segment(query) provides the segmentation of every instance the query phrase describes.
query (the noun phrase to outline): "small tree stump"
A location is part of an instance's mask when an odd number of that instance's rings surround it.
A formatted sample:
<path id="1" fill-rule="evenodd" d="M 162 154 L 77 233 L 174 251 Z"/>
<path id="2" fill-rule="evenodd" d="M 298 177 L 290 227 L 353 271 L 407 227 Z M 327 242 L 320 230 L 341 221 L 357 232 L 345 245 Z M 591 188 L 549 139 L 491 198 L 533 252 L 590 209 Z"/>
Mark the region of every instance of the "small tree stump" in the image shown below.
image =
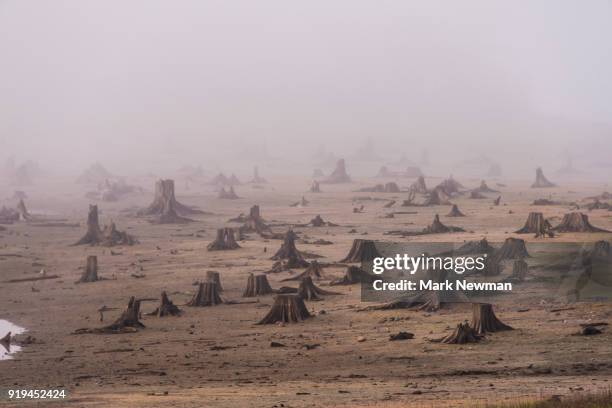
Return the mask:
<path id="1" fill-rule="evenodd" d="M 207 246 L 208 251 L 225 250 L 232 250 L 240 248 L 239 244 L 235 241 L 234 230 L 231 228 L 222 228 L 217 230 L 216 239 Z"/>
<path id="2" fill-rule="evenodd" d="M 304 272 L 300 273 L 299 275 L 284 279 L 283 281 L 300 281 L 307 277 L 317 280 L 321 279 L 323 276 L 323 269 L 321 265 L 315 260 L 313 260 Z"/>
<path id="3" fill-rule="evenodd" d="M 100 280 L 97 273 L 98 269 L 97 256 L 93 255 L 87 256 L 86 266 L 84 271 L 80 279 L 75 283 L 84 283 L 95 282 Z"/>
<path id="4" fill-rule="evenodd" d="M 488 332 L 490 333 L 509 330 L 513 330 L 513 328 L 503 323 L 496 317 L 491 304 L 485 303 L 472 303 L 472 319 L 471 326 L 477 334 L 484 334 Z"/>
<path id="5" fill-rule="evenodd" d="M 166 292 L 162 290 L 160 304 L 157 309 L 149 314 L 159 317 L 172 316 L 179 316 L 182 312 L 168 297 Z"/>
<path id="6" fill-rule="evenodd" d="M 347 174 L 346 170 L 345 159 L 339 159 L 336 164 L 335 170 L 331 173 L 329 177 L 322 182 L 329 184 L 350 183 L 352 178 Z"/>
<path id="7" fill-rule="evenodd" d="M 285 236 L 284 242 L 276 253 L 271 259 L 280 261 L 282 260 L 286 260 L 283 266 L 286 269 L 291 269 L 295 268 L 308 267 L 309 263 L 304 259 L 302 255 L 297 249 L 295 245 L 295 240 L 296 234 L 290 229 Z"/>
<path id="8" fill-rule="evenodd" d="M 546 188 L 555 187 L 556 185 L 548 180 L 544 175 L 543 171 L 541 167 L 536 168 L 536 179 L 534 183 L 532 184 L 531 188 Z"/>
<path id="9" fill-rule="evenodd" d="M 482 337 L 473 329 L 469 325 L 466 321 L 457 325 L 456 329 L 452 333 L 445 337 L 440 340 L 442 343 L 451 344 L 460 344 L 475 343 L 481 340 Z"/>
<path id="10" fill-rule="evenodd" d="M 299 322 L 311 317 L 311 315 L 305 305 L 303 299 L 298 295 L 286 294 L 275 296 L 274 303 L 271 309 L 267 314 L 258 324 L 294 323 Z"/>
<path id="11" fill-rule="evenodd" d="M 307 276 L 302 279 L 298 289 L 298 294 L 302 299 L 307 300 L 321 300 L 320 296 L 333 295 L 337 295 L 340 293 L 329 291 L 327 291 L 315 286 L 310 276 Z"/>
<path id="12" fill-rule="evenodd" d="M 465 216 L 458 208 L 456 204 L 453 204 L 451 210 L 447 216 L 450 217 L 465 217 Z"/>

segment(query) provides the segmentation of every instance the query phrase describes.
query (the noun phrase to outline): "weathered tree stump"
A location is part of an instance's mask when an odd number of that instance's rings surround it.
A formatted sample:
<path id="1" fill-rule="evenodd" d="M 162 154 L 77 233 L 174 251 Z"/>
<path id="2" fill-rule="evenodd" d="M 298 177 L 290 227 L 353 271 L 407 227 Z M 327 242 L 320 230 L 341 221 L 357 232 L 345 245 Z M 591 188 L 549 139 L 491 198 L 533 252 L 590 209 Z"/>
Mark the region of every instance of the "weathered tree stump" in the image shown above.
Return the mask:
<path id="1" fill-rule="evenodd" d="M 312 276 L 304 276 L 299 286 L 298 290 L 298 294 L 302 299 L 307 300 L 321 300 L 321 296 L 333 295 L 337 295 L 340 293 L 329 291 L 327 291 L 315 286 L 311 277 Z"/>
<path id="2" fill-rule="evenodd" d="M 230 186 L 228 191 L 226 191 L 224 187 L 222 187 L 219 193 L 218 198 L 221 199 L 226 199 L 233 200 L 241 198 L 235 193 L 233 186 Z"/>
<path id="3" fill-rule="evenodd" d="M 610 231 L 596 227 L 590 224 L 589 220 L 587 215 L 579 212 L 573 212 L 564 215 L 563 219 L 559 225 L 553 228 L 554 231 L 563 232 L 610 232 Z"/>
<path id="4" fill-rule="evenodd" d="M 381 256 L 376 247 L 374 241 L 368 240 L 359 239 L 355 239 L 349 252 L 345 258 L 340 261 L 341 262 L 351 263 L 366 262 L 371 261 L 375 258 Z"/>
<path id="5" fill-rule="evenodd" d="M 499 261 L 507 259 L 522 259 L 530 256 L 526 248 L 525 241 L 522 239 L 510 237 L 505 240 L 503 245 L 494 253 L 495 258 Z"/>
<path id="6" fill-rule="evenodd" d="M 480 186 L 477 188 L 473 190 L 481 193 L 494 193 L 499 192 L 499 191 L 489 188 L 485 181 L 483 180 L 482 179 Z"/>
<path id="7" fill-rule="evenodd" d="M 75 330 L 74 334 L 80 334 L 90 333 L 97 334 L 111 334 L 132 333 L 145 326 L 139 321 L 140 315 L 140 300 L 136 300 L 132 295 L 129 300 L 127 308 L 120 316 L 120 317 L 111 324 L 102 328 L 88 329 L 89 328 Z"/>
<path id="8" fill-rule="evenodd" d="M 351 182 L 351 177 L 347 174 L 346 169 L 345 160 L 340 158 L 337 162 L 335 170 L 331 173 L 329 177 L 325 179 L 322 183 L 332 184 L 347 183 Z"/>
<path id="9" fill-rule="evenodd" d="M 451 210 L 447 216 L 450 217 L 465 217 L 465 216 L 458 208 L 456 204 L 453 204 Z"/>
<path id="10" fill-rule="evenodd" d="M 415 182 L 409 187 L 409 190 L 420 194 L 427 194 L 428 192 L 425 181 L 423 176 L 419 176 Z"/>
<path id="11" fill-rule="evenodd" d="M 107 246 L 122 245 L 133 245 L 138 243 L 138 240 L 134 237 L 123 231 L 117 230 L 115 223 L 111 221 L 110 225 L 105 227 L 102 233 L 104 240 L 103 244 Z"/>
<path id="12" fill-rule="evenodd" d="M 475 330 L 471 328 L 467 322 L 465 322 L 457 325 L 456 329 L 452 333 L 445 337 L 440 340 L 442 343 L 451 344 L 460 344 L 475 343 L 481 340 L 482 338 Z"/>
<path id="13" fill-rule="evenodd" d="M 253 297 L 266 295 L 274 293 L 274 291 L 271 287 L 267 279 L 267 276 L 263 274 L 255 275 L 251 273 L 248 278 L 247 283 L 246 289 L 243 293 L 243 297 Z"/>
<path id="14" fill-rule="evenodd" d="M 95 245 L 100 244 L 104 240 L 102 232 L 99 225 L 98 210 L 97 205 L 89 205 L 89 211 L 87 221 L 87 233 L 74 245 L 87 245 L 85 244 Z"/>
<path id="15" fill-rule="evenodd" d="M 374 278 L 358 266 L 348 266 L 343 277 L 339 279 L 332 281 L 329 285 L 350 285 L 360 283 L 371 283 Z"/>
<path id="16" fill-rule="evenodd" d="M 447 196 L 451 196 L 452 194 L 459 193 L 461 189 L 465 188 L 462 184 L 457 181 L 456 181 L 452 176 L 447 179 L 443 180 L 443 181 L 435 187 L 443 191 Z"/>
<path id="17" fill-rule="evenodd" d="M 289 294 L 285 294 L 281 295 L 277 295 L 274 300 L 274 304 L 268 314 L 257 324 L 295 323 L 299 322 L 311 317 L 311 315 L 305 305 L 303 300 L 299 295 Z"/>
<path id="18" fill-rule="evenodd" d="M 548 180 L 544 175 L 541 167 L 536 168 L 536 179 L 534 183 L 532 184 L 531 188 L 546 188 L 555 187 L 556 185 Z"/>
<path id="19" fill-rule="evenodd" d="M 312 193 L 319 193 L 321 192 L 320 187 L 320 185 L 318 181 L 314 180 L 313 181 L 309 191 Z"/>
<path id="20" fill-rule="evenodd" d="M 302 255 L 297 249 L 295 245 L 296 234 L 290 229 L 285 236 L 284 242 L 276 253 L 271 259 L 281 261 L 286 261 L 284 267 L 289 269 L 296 268 L 308 267 L 309 263 L 304 259 Z"/>
<path id="21" fill-rule="evenodd" d="M 216 271 L 212 271 L 210 270 L 206 272 L 206 281 L 211 283 L 215 283 L 217 285 L 217 289 L 219 292 L 223 292 L 223 288 L 221 284 L 220 275 L 220 273 Z"/>
<path id="22" fill-rule="evenodd" d="M 260 209 L 259 205 L 255 205 L 250 208 L 249 214 L 244 220 L 244 224 L 240 228 L 240 233 L 246 233 L 253 232 L 257 233 L 263 237 L 270 238 L 274 236 L 274 234 L 269 226 L 265 223 L 264 219 L 260 216 Z"/>
<path id="23" fill-rule="evenodd" d="M 259 173 L 258 166 L 254 166 L 253 173 L 253 178 L 251 181 L 252 184 L 263 184 L 267 183 L 267 180 L 259 175 Z"/>
<path id="24" fill-rule="evenodd" d="M 20 220 L 25 221 L 29 221 L 33 218 L 32 217 L 28 211 L 23 200 L 24 199 L 20 199 L 18 204 L 17 206 L 17 210 L 19 214 L 20 218 Z"/>
<path id="25" fill-rule="evenodd" d="M 200 214 L 203 212 L 177 202 L 175 195 L 174 180 L 168 179 L 157 180 L 155 187 L 155 194 L 153 202 L 147 209 L 140 213 L 142 215 L 154 216 L 153 223 L 163 224 L 182 223 L 191 222 L 191 219 L 184 217 L 186 215 Z"/>
<path id="26" fill-rule="evenodd" d="M 200 307 L 204 307 L 217 305 L 223 303 L 223 301 L 219 294 L 219 289 L 216 283 L 210 282 L 202 282 L 204 283 L 199 283 L 197 292 L 196 292 L 191 300 L 187 304 L 187 306 Z"/>
<path id="27" fill-rule="evenodd" d="M 438 214 L 435 214 L 432 224 L 425 228 L 423 231 L 424 234 L 435 234 L 439 233 L 458 232 L 462 232 L 466 230 L 458 227 L 451 226 L 447 226 L 441 223 L 440 219 Z"/>
<path id="28" fill-rule="evenodd" d="M 490 333 L 509 330 L 513 330 L 513 328 L 503 323 L 496 317 L 491 304 L 485 303 L 472 303 L 472 319 L 471 326 L 477 334 L 481 334 Z"/>
<path id="29" fill-rule="evenodd" d="M 547 237 L 545 236 L 553 237 L 552 227 L 548 220 L 546 220 L 541 212 L 530 212 L 526 221 L 525 225 L 520 229 L 514 232 L 520 234 L 532 233 L 535 234 L 535 237 Z"/>
<path id="30" fill-rule="evenodd" d="M 283 282 L 288 281 L 298 281 L 304 279 L 305 277 L 309 277 L 316 280 L 320 280 L 323 276 L 323 268 L 316 260 L 312 260 L 310 264 L 305 270 L 305 271 L 296 276 L 295 276 L 282 280 Z"/>
<path id="31" fill-rule="evenodd" d="M 173 316 L 179 316 L 182 312 L 168 297 L 166 292 L 162 290 L 161 294 L 160 305 L 152 312 L 150 314 L 158 317 Z"/>
<path id="32" fill-rule="evenodd" d="M 489 244 L 486 238 L 484 238 L 478 241 L 469 241 L 453 251 L 453 255 L 458 255 L 481 254 L 490 254 L 494 252 L 495 248 Z"/>
<path id="33" fill-rule="evenodd" d="M 217 230 L 216 239 L 207 246 L 208 251 L 225 250 L 232 250 L 240 248 L 239 244 L 235 241 L 234 230 L 231 228 L 222 228 Z"/>
<path id="34" fill-rule="evenodd" d="M 516 259 L 513 264 L 513 268 L 511 276 L 509 277 L 511 281 L 516 282 L 523 282 L 528 274 L 528 264 L 522 259 Z"/>
<path id="35" fill-rule="evenodd" d="M 423 206 L 449 205 L 452 203 L 449 201 L 450 195 L 442 188 L 438 186 L 432 190 L 427 198 L 423 204 Z"/>
<path id="36" fill-rule="evenodd" d="M 87 256 L 86 266 L 84 271 L 80 279 L 75 283 L 86 283 L 95 282 L 101 280 L 98 275 L 98 269 L 97 256 L 93 255 Z"/>
<path id="37" fill-rule="evenodd" d="M 290 207 L 304 207 L 308 206 L 309 202 L 306 200 L 304 196 L 303 197 L 302 195 L 301 200 L 291 204 Z"/>

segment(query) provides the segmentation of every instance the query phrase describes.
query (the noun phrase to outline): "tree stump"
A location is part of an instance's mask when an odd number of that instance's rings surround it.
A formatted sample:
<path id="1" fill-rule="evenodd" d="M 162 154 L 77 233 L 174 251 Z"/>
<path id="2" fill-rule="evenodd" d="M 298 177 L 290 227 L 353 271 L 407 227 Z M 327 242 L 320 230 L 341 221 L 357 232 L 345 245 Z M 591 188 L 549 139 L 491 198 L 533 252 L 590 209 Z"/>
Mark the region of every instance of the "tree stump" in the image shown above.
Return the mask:
<path id="1" fill-rule="evenodd" d="M 191 300 L 187 304 L 187 306 L 200 307 L 204 307 L 217 305 L 223 303 L 223 301 L 220 296 L 218 287 L 215 283 L 211 282 L 202 282 L 204 283 L 199 283 L 197 292 L 196 292 Z"/>
<path id="2" fill-rule="evenodd" d="M 23 200 L 24 199 L 20 199 L 18 204 L 17 206 L 17 210 L 19 214 L 20 218 L 20 220 L 27 221 L 31 221 L 32 217 L 28 211 Z"/>
<path id="3" fill-rule="evenodd" d="M 299 322 L 311 317 L 311 315 L 305 305 L 303 300 L 299 295 L 289 294 L 284 294 L 275 296 L 274 303 L 271 309 L 263 319 L 256 324 L 260 324 L 295 323 Z"/>
<path id="4" fill-rule="evenodd" d="M 173 316 L 179 316 L 182 312 L 168 297 L 166 292 L 162 290 L 161 294 L 160 305 L 152 312 L 150 314 L 158 317 Z"/>
<path id="5" fill-rule="evenodd" d="M 267 279 L 267 276 L 263 274 L 255 275 L 251 273 L 248 278 L 246 288 L 243 294 L 243 297 L 253 297 L 266 295 L 274 293 L 274 291 L 271 287 Z"/>
<path id="6" fill-rule="evenodd" d="M 223 292 L 223 288 L 221 284 L 220 277 L 220 273 L 216 271 L 210 271 L 210 270 L 206 272 L 206 281 L 209 282 L 214 283 L 217 285 L 217 289 L 219 292 Z"/>
<path id="7" fill-rule="evenodd" d="M 240 228 L 240 232 L 243 233 L 255 232 L 262 236 L 262 237 L 269 238 L 273 237 L 274 235 L 270 227 L 266 224 L 264 220 L 260 214 L 260 209 L 259 205 L 255 205 L 250 208 L 249 215 L 244 220 L 244 224 Z"/>
<path id="8" fill-rule="evenodd" d="M 107 246 L 124 245 L 133 245 L 138 243 L 138 240 L 134 237 L 126 233 L 127 232 L 117 230 L 115 223 L 111 221 L 110 225 L 105 227 L 102 233 L 104 241 L 103 244 Z"/>
<path id="9" fill-rule="evenodd" d="M 343 277 L 330 283 L 332 285 L 348 285 L 360 283 L 369 283 L 373 281 L 373 277 L 369 275 L 366 271 L 357 266 L 348 266 Z"/>
<path id="10" fill-rule="evenodd" d="M 491 304 L 485 303 L 472 303 L 472 319 L 471 326 L 477 334 L 481 334 L 490 333 L 509 330 L 513 330 L 513 328 L 503 323 L 496 317 Z"/>
<path id="11" fill-rule="evenodd" d="M 423 176 L 419 176 L 417 179 L 409 188 L 410 191 L 414 191 L 416 193 L 423 194 L 427 194 L 428 192 L 425 181 Z"/>
<path id="12" fill-rule="evenodd" d="M 563 232 L 610 232 L 610 231 L 596 227 L 590 224 L 589 220 L 587 215 L 579 212 L 573 212 L 564 215 L 563 219 L 559 225 L 553 228 L 554 231 Z"/>
<path id="13" fill-rule="evenodd" d="M 307 300 L 321 300 L 321 296 L 332 295 L 337 295 L 340 293 L 329 291 L 327 291 L 315 286 L 311 277 L 306 275 L 302 280 L 299 286 L 298 290 L 298 294 L 302 299 Z"/>
<path id="14" fill-rule="evenodd" d="M 308 206 L 309 202 L 306 200 L 304 196 L 302 196 L 300 201 L 296 202 L 291 204 L 290 207 L 304 207 Z"/>
<path id="15" fill-rule="evenodd" d="M 313 181 L 309 191 L 312 193 L 319 193 L 321 192 L 320 187 L 320 185 L 318 181 L 314 180 Z"/>
<path id="16" fill-rule="evenodd" d="M 499 206 L 501 201 L 501 196 L 499 196 L 493 201 L 493 205 L 495 206 Z"/>
<path id="17" fill-rule="evenodd" d="M 396 182 L 389 182 L 384 185 L 384 190 L 382 190 L 386 193 L 399 193 L 400 191 L 400 189 Z"/>
<path id="18" fill-rule="evenodd" d="M 323 276 L 323 269 L 317 260 L 313 260 L 304 272 L 300 273 L 299 275 L 282 280 L 282 282 L 289 281 L 295 281 L 302 280 L 307 277 L 317 280 L 320 280 Z"/>
<path id="19" fill-rule="evenodd" d="M 140 214 L 143 215 L 154 216 L 153 222 L 160 224 L 167 224 L 192 222 L 192 220 L 183 216 L 187 215 L 200 214 L 203 212 L 180 203 L 175 199 L 175 189 L 174 180 L 168 179 L 161 179 L 156 182 L 154 199 L 150 206 Z"/>
<path id="20" fill-rule="evenodd" d="M 541 167 L 536 168 L 536 178 L 535 182 L 531 185 L 531 188 L 546 188 L 555 187 L 556 185 L 548 180 L 544 175 Z"/>
<path id="21" fill-rule="evenodd" d="M 258 169 L 258 166 L 254 166 L 253 173 L 253 178 L 251 181 L 252 184 L 263 184 L 267 183 L 267 180 L 264 178 L 260 177 Z"/>
<path id="22" fill-rule="evenodd" d="M 482 338 L 475 330 L 471 328 L 467 322 L 465 322 L 457 325 L 456 329 L 452 333 L 445 337 L 440 340 L 442 343 L 451 344 L 460 344 L 475 343 L 481 340 Z"/>
<path id="23" fill-rule="evenodd" d="M 331 184 L 347 183 L 351 182 L 351 177 L 347 174 L 346 169 L 345 160 L 340 158 L 337 162 L 335 170 L 331 173 L 329 177 L 323 181 L 324 183 Z"/>
<path id="24" fill-rule="evenodd" d="M 450 217 L 465 217 L 465 216 L 458 208 L 456 204 L 453 204 L 451 210 L 447 216 Z"/>
<path id="25" fill-rule="evenodd" d="M 528 274 L 528 264 L 522 259 L 518 259 L 514 261 L 512 273 L 510 277 L 514 282 L 523 282 Z"/>
<path id="26" fill-rule="evenodd" d="M 423 204 L 423 206 L 449 205 L 452 203 L 449 200 L 450 196 L 443 188 L 437 187 L 430 192 L 428 197 Z"/>
<path id="27" fill-rule="evenodd" d="M 488 186 L 484 180 L 482 180 L 480 186 L 477 188 L 473 190 L 481 193 L 495 193 L 499 191 L 489 188 Z"/>
<path id="28" fill-rule="evenodd" d="M 222 228 L 217 230 L 216 239 L 207 246 L 208 251 L 225 250 L 232 250 L 240 248 L 239 244 L 235 241 L 234 232 L 233 228 Z"/>
<path id="29" fill-rule="evenodd" d="M 551 237 L 554 235 L 552 231 L 552 227 L 550 223 L 543 216 L 542 212 L 530 212 L 526 221 L 525 225 L 514 233 L 523 234 L 531 233 L 535 234 L 535 237 L 544 237 L 548 236 Z"/>
<path id="30" fill-rule="evenodd" d="M 443 180 L 436 188 L 439 189 L 445 193 L 446 195 L 451 196 L 452 194 L 459 193 L 461 189 L 465 188 L 462 184 L 457 181 L 456 181 L 452 176 L 447 179 Z"/>
<path id="31" fill-rule="evenodd" d="M 302 255 L 297 249 L 295 245 L 295 240 L 296 234 L 290 229 L 285 236 L 284 242 L 276 253 L 271 259 L 274 260 L 286 260 L 285 267 L 289 269 L 296 268 L 308 267 L 309 263 L 304 259 Z"/>
<path id="32" fill-rule="evenodd" d="M 95 282 L 101 280 L 98 276 L 98 269 L 97 256 L 93 255 L 87 256 L 86 266 L 84 271 L 80 279 L 75 283 L 86 283 Z"/>
<path id="33" fill-rule="evenodd" d="M 376 247 L 374 241 L 368 240 L 359 239 L 355 239 L 349 252 L 347 256 L 343 260 L 339 261 L 345 263 L 351 263 L 366 262 L 374 260 L 373 259 L 381 256 Z"/>
<path id="34" fill-rule="evenodd" d="M 224 187 L 222 187 L 219 193 L 218 198 L 221 199 L 226 199 L 233 200 L 241 198 L 235 193 L 233 186 L 230 186 L 229 190 L 227 192 Z"/>
<path id="35" fill-rule="evenodd" d="M 469 241 L 453 251 L 453 255 L 459 255 L 482 254 L 490 254 L 494 252 L 495 248 L 489 244 L 486 238 L 484 238 L 478 241 Z"/>
<path id="36" fill-rule="evenodd" d="M 116 321 L 107 326 L 101 328 L 91 329 L 86 328 L 76 330 L 73 334 L 83 334 L 87 333 L 100 334 L 111 334 L 132 333 L 145 326 L 139 321 L 140 313 L 140 300 L 137 300 L 132 296 L 129 301 L 127 308 Z"/>
<path id="37" fill-rule="evenodd" d="M 100 244 L 104 239 L 99 225 L 98 210 L 97 205 L 89 205 L 89 211 L 87 221 L 87 233 L 74 245 L 87 245 L 85 244 L 95 245 Z"/>
<path id="38" fill-rule="evenodd" d="M 423 231 L 424 234 L 435 234 L 439 233 L 458 232 L 462 232 L 466 230 L 458 227 L 448 226 L 442 224 L 439 218 L 439 214 L 436 214 L 430 226 L 426 227 Z"/>
<path id="39" fill-rule="evenodd" d="M 510 237 L 505 240 L 505 241 L 501 248 L 498 249 L 494 254 L 495 258 L 499 261 L 507 259 L 522 259 L 530 256 L 526 248 L 525 241 L 522 239 Z"/>

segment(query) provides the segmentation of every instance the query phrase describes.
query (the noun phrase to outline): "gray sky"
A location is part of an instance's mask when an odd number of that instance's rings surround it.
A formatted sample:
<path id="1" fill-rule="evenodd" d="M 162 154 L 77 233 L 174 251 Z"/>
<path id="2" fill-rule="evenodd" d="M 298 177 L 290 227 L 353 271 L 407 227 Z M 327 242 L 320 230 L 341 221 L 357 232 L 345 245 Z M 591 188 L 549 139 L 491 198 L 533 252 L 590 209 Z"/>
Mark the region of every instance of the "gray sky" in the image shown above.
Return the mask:
<path id="1" fill-rule="evenodd" d="M 337 154 L 347 156 L 372 137 L 379 152 L 394 160 L 403 152 L 417 160 L 423 147 L 446 157 L 484 153 L 502 161 L 507 153 L 517 154 L 529 143 L 548 147 L 554 156 L 585 141 L 601 148 L 593 154 L 609 158 L 612 110 L 612 23 L 612 2 L 605 0 L 575 1 L 404 1 L 246 1 L 95 0 L 52 1 L 0 0 L 0 153 L 76 167 L 97 160 L 123 167 L 129 157 L 144 167 L 171 158 L 188 162 L 218 165 L 221 156 L 235 160 L 246 152 L 266 149 L 273 155 L 297 154 L 307 160 L 320 143 Z M 533 163 L 549 159 L 530 152 Z"/>

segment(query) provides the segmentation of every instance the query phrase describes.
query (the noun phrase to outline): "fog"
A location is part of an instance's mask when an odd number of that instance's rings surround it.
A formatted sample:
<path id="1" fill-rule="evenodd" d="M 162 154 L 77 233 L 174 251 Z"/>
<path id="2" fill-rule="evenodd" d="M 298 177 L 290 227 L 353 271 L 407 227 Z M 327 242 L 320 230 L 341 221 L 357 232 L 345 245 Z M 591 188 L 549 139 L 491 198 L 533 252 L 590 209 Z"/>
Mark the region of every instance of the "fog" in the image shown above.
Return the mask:
<path id="1" fill-rule="evenodd" d="M 440 172 L 458 170 L 467 162 L 487 160 L 501 163 L 506 174 L 532 174 L 536 164 L 558 169 L 569 156 L 577 167 L 596 173 L 599 166 L 611 166 L 612 70 L 612 3 L 606 0 L 585 2 L 550 0 L 534 2 L 488 1 L 216 1 L 56 1 L 0 0 L 0 159 L 35 160 L 48 172 L 78 172 L 96 160 L 115 172 L 173 171 L 184 165 L 201 165 L 208 171 L 245 171 L 256 164 L 270 172 L 302 172 L 323 164 L 317 161 L 316 151 L 346 158 L 350 172 L 370 174 L 372 168 L 397 161 L 403 155 L 418 165 L 425 149 Z"/>

